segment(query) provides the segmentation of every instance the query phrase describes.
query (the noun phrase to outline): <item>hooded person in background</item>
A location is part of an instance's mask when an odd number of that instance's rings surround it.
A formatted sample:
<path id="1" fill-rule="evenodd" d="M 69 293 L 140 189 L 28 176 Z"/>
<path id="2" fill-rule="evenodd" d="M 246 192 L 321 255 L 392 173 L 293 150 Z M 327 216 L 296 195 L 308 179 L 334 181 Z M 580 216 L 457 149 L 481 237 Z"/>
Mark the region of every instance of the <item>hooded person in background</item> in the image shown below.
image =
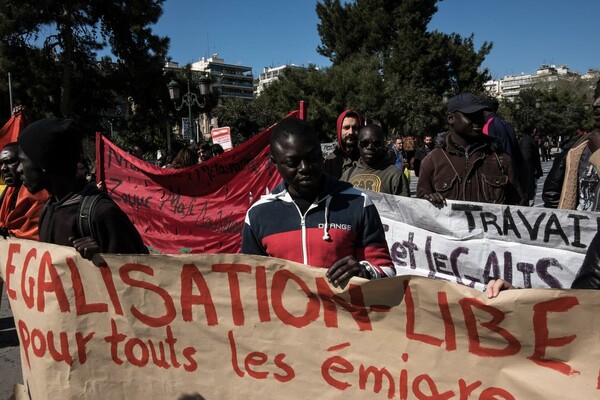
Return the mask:
<path id="1" fill-rule="evenodd" d="M 518 178 L 521 189 L 524 194 L 528 192 L 530 183 L 530 175 L 535 174 L 530 171 L 529 166 L 523 155 L 513 127 L 497 114 L 499 103 L 498 99 L 492 96 L 484 96 L 481 100 L 485 106 L 484 113 L 485 124 L 481 132 L 495 139 L 506 154 L 511 158 L 514 170 L 519 172 Z M 521 205 L 527 206 L 529 203 L 526 195 L 522 200 Z"/>
<path id="2" fill-rule="evenodd" d="M 39 229 L 40 241 L 65 246 L 72 246 L 85 258 L 90 259 L 98 253 L 141 254 L 148 253 L 137 230 L 127 216 L 110 197 L 97 189 L 96 185 L 87 183 L 77 178 L 77 165 L 81 152 L 81 133 L 73 120 L 65 119 L 49 118 L 36 121 L 25 128 L 21 133 L 18 140 L 19 146 L 20 171 L 24 186 L 34 195 L 46 189 L 52 197 L 44 209 L 40 218 Z M 91 200 L 90 207 L 84 212 L 82 204 Z M 89 235 L 84 234 L 86 226 L 91 231 Z"/>
<path id="3" fill-rule="evenodd" d="M 355 110 L 346 110 L 338 116 L 336 127 L 337 129 L 337 135 L 338 147 L 330 154 L 324 160 L 323 170 L 337 178 L 341 178 L 343 172 L 355 164 L 360 156 L 358 149 L 358 131 L 363 124 L 361 116 Z"/>
<path id="4" fill-rule="evenodd" d="M 44 206 L 51 196 L 44 190 L 32 195 L 22 184 L 21 178 L 18 169 L 20 164 L 18 156 L 19 148 L 18 143 L 14 142 L 6 145 L 0 152 L 0 171 L 7 187 L 0 196 L 0 235 L 5 236 L 10 235 L 18 238 L 34 240 L 39 240 L 38 227 L 40 215 Z"/>

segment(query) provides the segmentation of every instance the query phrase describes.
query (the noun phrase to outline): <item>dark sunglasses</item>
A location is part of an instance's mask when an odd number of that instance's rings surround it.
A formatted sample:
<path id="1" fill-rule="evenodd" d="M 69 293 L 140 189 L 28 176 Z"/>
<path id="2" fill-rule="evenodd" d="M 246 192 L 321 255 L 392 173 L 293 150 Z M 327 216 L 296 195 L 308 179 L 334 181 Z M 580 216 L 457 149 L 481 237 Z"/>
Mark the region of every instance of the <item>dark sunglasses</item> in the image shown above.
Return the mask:
<path id="1" fill-rule="evenodd" d="M 363 140 L 359 142 L 360 147 L 365 148 L 366 148 L 370 145 L 372 145 L 376 148 L 380 148 L 383 147 L 383 141 L 379 140 Z"/>

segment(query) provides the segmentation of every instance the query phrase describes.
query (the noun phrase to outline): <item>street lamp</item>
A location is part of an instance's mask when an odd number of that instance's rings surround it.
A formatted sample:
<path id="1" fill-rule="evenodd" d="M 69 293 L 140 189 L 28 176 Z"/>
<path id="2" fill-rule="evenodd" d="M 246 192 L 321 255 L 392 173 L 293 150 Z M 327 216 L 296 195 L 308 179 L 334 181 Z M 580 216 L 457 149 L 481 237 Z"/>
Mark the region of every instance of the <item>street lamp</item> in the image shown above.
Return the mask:
<path id="1" fill-rule="evenodd" d="M 185 93 L 181 99 L 181 103 L 178 107 L 176 103 L 180 96 L 179 84 L 174 79 L 167 85 L 170 98 L 175 104 L 176 111 L 180 111 L 186 104 L 188 108 L 188 119 L 192 133 L 192 142 L 195 144 L 200 141 L 198 133 L 194 134 L 192 126 L 192 105 L 197 105 L 202 111 L 206 108 L 210 99 L 210 79 L 204 75 L 199 81 L 199 86 L 200 96 L 198 96 L 190 90 L 190 82 L 188 78 L 187 83 L 187 93 Z"/>
<path id="2" fill-rule="evenodd" d="M 446 90 L 442 95 L 442 100 L 444 104 L 448 103 L 449 100 L 451 96 L 451 93 Z"/>
<path id="3" fill-rule="evenodd" d="M 535 112 L 541 108 L 541 101 L 539 98 L 535 100 L 535 108 L 530 107 L 529 105 L 525 104 L 522 110 L 521 111 L 522 105 L 520 99 L 517 99 L 515 106 L 515 108 L 517 112 L 523 115 L 525 120 L 525 123 L 529 123 L 531 117 L 534 113 Z"/>

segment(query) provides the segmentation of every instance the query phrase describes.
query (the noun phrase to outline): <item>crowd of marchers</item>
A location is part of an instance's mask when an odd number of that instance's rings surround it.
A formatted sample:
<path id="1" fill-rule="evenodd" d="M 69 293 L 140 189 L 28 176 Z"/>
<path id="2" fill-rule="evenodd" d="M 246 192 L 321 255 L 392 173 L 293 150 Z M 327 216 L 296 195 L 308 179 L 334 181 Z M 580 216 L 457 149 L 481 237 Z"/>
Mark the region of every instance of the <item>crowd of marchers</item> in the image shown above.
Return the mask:
<path id="1" fill-rule="evenodd" d="M 308 122 L 290 116 L 274 126 L 270 139 L 270 158 L 282 180 L 278 186 L 249 206 L 242 232 L 241 252 L 285 259 L 324 269 L 332 285 L 340 286 L 350 278 L 379 279 L 396 275 L 378 212 L 368 195 L 369 191 L 412 197 L 417 201 L 428 201 L 437 207 L 445 207 L 448 200 L 531 206 L 542 171 L 540 159 L 543 155 L 533 126 L 526 126 L 519 134 L 497 113 L 498 101 L 490 97 L 480 98 L 470 93 L 461 93 L 448 100 L 446 114 L 449 131 L 437 134 L 428 133 L 409 161 L 401 138 L 389 138 L 378 124 L 364 124 L 359 111 L 345 110 L 337 119 L 337 147 L 324 158 L 317 132 Z M 84 258 L 98 261 L 100 253 L 147 254 L 147 249 L 134 225 L 104 190 L 102 183 L 89 182 L 90 169 L 81 158 L 81 132 L 74 120 L 50 118 L 32 122 L 19 135 L 18 142 L 7 145 L 0 151 L 0 171 L 7 186 L 0 198 L 0 230 L 3 235 L 74 247 Z M 557 153 L 543 188 L 544 207 L 597 211 L 599 206 L 600 128 L 600 80 L 596 86 L 593 106 L 596 129 L 589 133 L 581 129 Z M 600 288 L 600 236 L 595 234 L 573 288 Z M 199 148 L 183 148 L 165 167 L 177 169 L 192 166 L 224 153 L 220 146 L 203 143 Z M 510 282 L 491 280 L 486 290 L 489 297 L 497 296 L 500 290 L 511 287 Z M 418 179 L 415 193 L 410 193 L 410 180 L 413 173 Z"/>

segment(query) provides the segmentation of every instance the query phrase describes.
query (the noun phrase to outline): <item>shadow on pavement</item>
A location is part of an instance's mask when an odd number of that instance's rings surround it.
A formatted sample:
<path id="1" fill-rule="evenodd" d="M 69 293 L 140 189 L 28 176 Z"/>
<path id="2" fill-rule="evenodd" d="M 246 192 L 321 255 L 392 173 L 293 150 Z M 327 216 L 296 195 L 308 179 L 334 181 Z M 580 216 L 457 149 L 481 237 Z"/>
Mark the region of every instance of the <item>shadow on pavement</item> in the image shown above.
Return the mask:
<path id="1" fill-rule="evenodd" d="M 0 318 L 0 348 L 8 347 L 12 347 L 19 346 L 19 342 L 17 333 L 15 327 L 14 319 L 11 317 Z"/>

